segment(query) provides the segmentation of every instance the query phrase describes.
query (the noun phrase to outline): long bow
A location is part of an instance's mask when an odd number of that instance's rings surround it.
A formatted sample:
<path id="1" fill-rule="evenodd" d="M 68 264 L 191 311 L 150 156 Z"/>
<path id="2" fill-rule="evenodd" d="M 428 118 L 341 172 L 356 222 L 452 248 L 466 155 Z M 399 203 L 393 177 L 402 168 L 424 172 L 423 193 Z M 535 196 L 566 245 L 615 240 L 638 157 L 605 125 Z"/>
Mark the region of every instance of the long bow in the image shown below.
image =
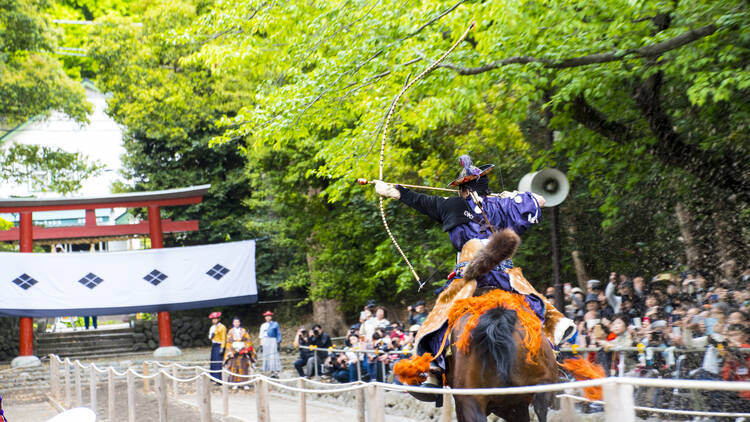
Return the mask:
<path id="1" fill-rule="evenodd" d="M 417 82 L 426 75 L 435 69 L 467 36 L 476 23 L 472 22 L 458 40 L 440 57 L 432 63 L 412 80 L 406 84 L 394 99 L 388 111 L 384 124 L 381 140 L 381 144 L 379 164 L 379 179 L 383 181 L 384 157 L 384 153 L 389 123 L 399 101 L 404 94 Z M 379 199 L 379 204 L 380 212 L 383 224 L 392 242 L 410 269 L 419 286 L 419 291 L 423 287 L 425 283 L 421 281 L 420 277 L 396 240 L 390 229 L 386 216 L 382 195 Z"/>

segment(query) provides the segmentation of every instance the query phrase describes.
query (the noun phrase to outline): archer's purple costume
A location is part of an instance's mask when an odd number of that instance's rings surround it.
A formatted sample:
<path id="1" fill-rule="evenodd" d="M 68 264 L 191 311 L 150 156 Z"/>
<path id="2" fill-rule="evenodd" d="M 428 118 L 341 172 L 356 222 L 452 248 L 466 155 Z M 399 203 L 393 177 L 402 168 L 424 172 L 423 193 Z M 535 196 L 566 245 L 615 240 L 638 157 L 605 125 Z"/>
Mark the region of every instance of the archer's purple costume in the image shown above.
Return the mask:
<path id="1" fill-rule="evenodd" d="M 493 234 L 473 200 L 456 197 L 445 198 L 427 195 L 411 191 L 401 186 L 396 186 L 401 195 L 400 201 L 443 224 L 443 230 L 448 232 L 451 243 L 457 251 L 461 251 L 465 243 L 472 239 L 487 239 Z M 541 210 L 534 196 L 526 191 L 504 198 L 489 196 L 483 197 L 483 209 L 492 226 L 498 230 L 510 228 L 520 235 L 532 224 L 538 223 L 541 217 Z M 517 293 L 511 288 L 509 275 L 505 271 L 513 266 L 512 261 L 506 260 L 493 270 L 477 278 L 477 288 L 496 288 Z M 439 329 L 422 337 L 417 347 L 417 353 L 421 355 L 426 352 L 434 354 L 440 349 L 447 323 Z M 534 313 L 544 322 L 545 306 L 541 299 L 534 295 L 525 295 L 525 299 Z M 444 360 L 441 355 L 434 362 L 444 369 Z"/>

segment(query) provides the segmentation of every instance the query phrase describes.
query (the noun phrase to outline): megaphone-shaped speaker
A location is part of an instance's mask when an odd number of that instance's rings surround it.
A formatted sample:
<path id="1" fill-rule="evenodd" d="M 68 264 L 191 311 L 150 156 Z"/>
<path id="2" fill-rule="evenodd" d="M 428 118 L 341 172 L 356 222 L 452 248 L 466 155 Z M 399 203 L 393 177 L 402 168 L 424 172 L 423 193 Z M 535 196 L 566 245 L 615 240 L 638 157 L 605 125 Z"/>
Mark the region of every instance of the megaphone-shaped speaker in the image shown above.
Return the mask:
<path id="1" fill-rule="evenodd" d="M 565 174 L 558 170 L 553 168 L 549 168 L 540 171 L 529 173 L 523 176 L 519 182 L 518 190 L 535 193 L 545 198 L 545 203 L 544 207 L 552 207 L 558 205 L 564 201 L 569 192 L 569 184 Z"/>

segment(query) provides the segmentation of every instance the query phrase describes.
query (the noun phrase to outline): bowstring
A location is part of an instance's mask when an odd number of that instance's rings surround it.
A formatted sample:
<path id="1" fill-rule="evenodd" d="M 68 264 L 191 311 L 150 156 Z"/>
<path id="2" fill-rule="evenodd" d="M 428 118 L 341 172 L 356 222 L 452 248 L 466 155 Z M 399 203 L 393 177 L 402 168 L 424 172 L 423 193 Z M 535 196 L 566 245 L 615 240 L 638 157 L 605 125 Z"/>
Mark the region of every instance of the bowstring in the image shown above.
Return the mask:
<path id="1" fill-rule="evenodd" d="M 445 53 L 426 68 L 410 82 L 407 77 L 407 82 L 394 99 L 389 108 L 384 124 L 381 140 L 381 146 L 379 162 L 379 180 L 383 180 L 384 158 L 384 153 L 388 130 L 389 123 L 397 105 L 402 96 L 418 81 L 437 67 L 466 37 L 475 24 L 473 21 L 461 36 Z M 422 282 L 418 274 L 398 243 L 392 233 L 386 218 L 383 196 L 379 196 L 379 206 L 382 221 L 386 231 L 392 242 L 409 268 L 419 286 L 418 291 L 420 291 L 427 282 Z"/>

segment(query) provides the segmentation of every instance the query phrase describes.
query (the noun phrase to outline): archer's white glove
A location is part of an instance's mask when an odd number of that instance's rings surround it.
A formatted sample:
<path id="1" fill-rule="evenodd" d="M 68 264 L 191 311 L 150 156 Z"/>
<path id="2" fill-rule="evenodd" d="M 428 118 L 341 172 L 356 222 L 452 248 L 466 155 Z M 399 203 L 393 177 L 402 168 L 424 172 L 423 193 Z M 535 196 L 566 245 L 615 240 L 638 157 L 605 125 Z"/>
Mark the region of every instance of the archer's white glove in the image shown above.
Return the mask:
<path id="1" fill-rule="evenodd" d="M 375 184 L 375 190 L 377 194 L 390 198 L 396 199 L 400 199 L 400 193 L 398 189 L 391 185 L 379 180 L 374 180 Z"/>

